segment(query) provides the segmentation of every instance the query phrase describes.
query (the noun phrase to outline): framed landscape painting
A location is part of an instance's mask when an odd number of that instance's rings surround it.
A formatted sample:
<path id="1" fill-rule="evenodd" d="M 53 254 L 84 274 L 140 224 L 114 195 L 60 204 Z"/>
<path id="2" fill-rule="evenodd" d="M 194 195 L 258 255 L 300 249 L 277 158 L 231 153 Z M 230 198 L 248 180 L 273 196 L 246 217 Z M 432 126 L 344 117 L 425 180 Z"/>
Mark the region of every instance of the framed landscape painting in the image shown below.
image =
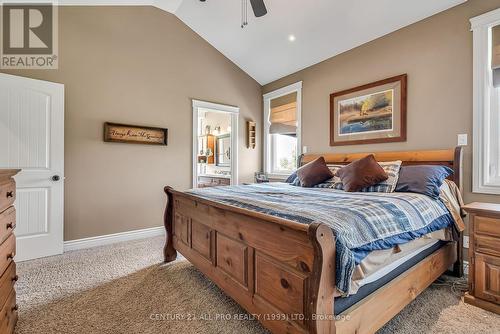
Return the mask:
<path id="1" fill-rule="evenodd" d="M 406 114 L 407 74 L 401 75 L 350 89 L 330 94 L 330 146 L 406 141 Z"/>

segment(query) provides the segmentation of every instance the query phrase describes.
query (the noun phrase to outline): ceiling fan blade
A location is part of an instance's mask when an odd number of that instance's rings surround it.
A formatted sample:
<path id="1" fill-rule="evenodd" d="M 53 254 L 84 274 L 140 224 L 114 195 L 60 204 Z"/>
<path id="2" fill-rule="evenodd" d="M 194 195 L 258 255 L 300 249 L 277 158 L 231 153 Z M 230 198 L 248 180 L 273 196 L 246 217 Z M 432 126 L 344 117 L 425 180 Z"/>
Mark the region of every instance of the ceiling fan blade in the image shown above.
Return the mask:
<path id="1" fill-rule="evenodd" d="M 251 5 L 254 13 L 256 17 L 260 17 L 265 15 L 266 13 L 267 15 L 267 10 L 263 0 L 250 0 Z"/>

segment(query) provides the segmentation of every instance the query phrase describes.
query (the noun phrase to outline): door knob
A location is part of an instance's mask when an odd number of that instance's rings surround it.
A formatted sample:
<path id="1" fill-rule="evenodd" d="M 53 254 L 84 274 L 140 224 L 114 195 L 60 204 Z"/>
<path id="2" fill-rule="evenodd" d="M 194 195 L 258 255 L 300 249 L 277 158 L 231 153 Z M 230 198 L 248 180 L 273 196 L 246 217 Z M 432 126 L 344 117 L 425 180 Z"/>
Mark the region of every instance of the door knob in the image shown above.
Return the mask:
<path id="1" fill-rule="evenodd" d="M 55 175 L 51 177 L 52 181 L 59 181 L 60 180 L 60 176 L 59 175 Z"/>

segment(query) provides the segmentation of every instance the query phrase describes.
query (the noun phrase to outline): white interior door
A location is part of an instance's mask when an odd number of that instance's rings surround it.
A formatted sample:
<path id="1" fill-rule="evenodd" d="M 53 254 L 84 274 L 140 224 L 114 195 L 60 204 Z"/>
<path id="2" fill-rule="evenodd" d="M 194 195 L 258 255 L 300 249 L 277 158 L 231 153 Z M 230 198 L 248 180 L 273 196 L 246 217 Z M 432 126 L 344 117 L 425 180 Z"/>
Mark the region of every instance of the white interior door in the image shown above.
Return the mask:
<path id="1" fill-rule="evenodd" d="M 19 168 L 23 170 L 16 176 L 17 190 L 16 208 L 17 212 L 17 224 L 15 232 L 17 239 L 17 251 L 16 260 L 20 261 L 59 254 L 63 252 L 64 166 L 64 85 L 3 74 L 0 73 L 0 168 Z"/>

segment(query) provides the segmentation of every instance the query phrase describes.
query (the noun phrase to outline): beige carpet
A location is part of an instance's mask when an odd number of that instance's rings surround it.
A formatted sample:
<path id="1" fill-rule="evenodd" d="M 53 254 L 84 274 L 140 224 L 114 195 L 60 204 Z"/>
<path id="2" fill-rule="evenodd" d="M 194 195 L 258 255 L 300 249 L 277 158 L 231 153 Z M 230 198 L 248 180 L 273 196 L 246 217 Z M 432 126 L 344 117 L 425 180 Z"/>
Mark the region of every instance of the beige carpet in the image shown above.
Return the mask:
<path id="1" fill-rule="evenodd" d="M 150 333 L 266 333 L 257 321 L 228 319 L 238 314 L 245 318 L 246 313 L 205 278 L 184 259 L 165 265 L 161 263 L 162 238 L 152 238 L 68 253 L 59 256 L 26 262 L 18 264 L 19 281 L 17 287 L 20 312 L 17 333 L 62 333 L 66 334 L 79 333 L 89 334 Z M 452 292 L 449 286 L 432 286 L 379 332 L 384 333 L 500 333 L 500 317 L 461 302 L 459 295 Z"/>

